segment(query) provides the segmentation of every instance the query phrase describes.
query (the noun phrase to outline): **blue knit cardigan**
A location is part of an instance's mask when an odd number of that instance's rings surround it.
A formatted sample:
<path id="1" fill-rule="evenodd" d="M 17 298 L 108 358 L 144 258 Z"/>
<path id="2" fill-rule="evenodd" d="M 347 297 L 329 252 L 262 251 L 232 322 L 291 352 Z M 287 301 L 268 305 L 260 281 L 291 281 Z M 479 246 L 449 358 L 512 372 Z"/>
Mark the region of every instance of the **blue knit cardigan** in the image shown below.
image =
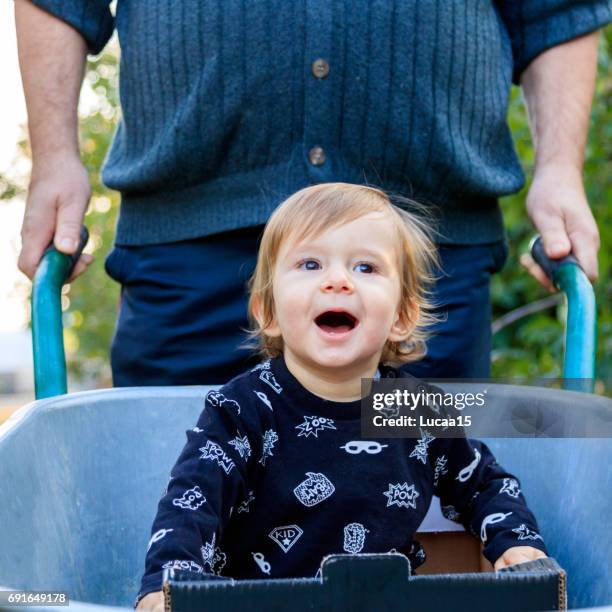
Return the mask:
<path id="1" fill-rule="evenodd" d="M 309 184 L 334 181 L 366 183 L 428 203 L 444 243 L 468 244 L 493 242 L 504 236 L 498 197 L 518 191 L 525 182 L 506 120 L 509 91 L 531 60 L 545 49 L 596 29 L 611 20 L 612 10 L 609 0 L 118 0 L 114 16 L 107 0 L 33 0 L 36 4 L 75 27 L 84 37 L 92 54 L 100 53 L 116 27 L 121 48 L 120 95 L 123 114 L 101 174 L 106 185 L 121 192 L 122 202 L 116 237 L 118 245 L 152 244 L 186 239 L 263 223 L 284 197 Z M 312 70 L 317 59 L 323 70 Z"/>

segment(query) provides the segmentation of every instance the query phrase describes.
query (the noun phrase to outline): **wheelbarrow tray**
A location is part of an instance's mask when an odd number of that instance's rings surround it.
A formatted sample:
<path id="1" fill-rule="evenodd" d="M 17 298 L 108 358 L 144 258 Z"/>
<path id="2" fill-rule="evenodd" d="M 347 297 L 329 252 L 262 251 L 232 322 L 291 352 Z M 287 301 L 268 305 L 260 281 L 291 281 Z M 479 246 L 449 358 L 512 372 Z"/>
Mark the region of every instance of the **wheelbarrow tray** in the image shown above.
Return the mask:
<path id="1" fill-rule="evenodd" d="M 13 589 L 47 589 L 68 591 L 72 600 L 107 606 L 131 607 L 139 587 L 150 528 L 171 468 L 185 442 L 185 430 L 192 427 L 201 412 L 206 391 L 215 387 L 198 386 L 190 387 L 156 387 L 107 389 L 63 395 L 34 402 L 17 411 L 0 429 L 0 530 L 0 584 Z M 587 607 L 612 603 L 612 584 L 609 573 L 612 562 L 612 539 L 608 521 L 612 478 L 612 448 L 609 439 L 510 439 L 494 438 L 486 440 L 501 464 L 520 478 L 526 499 L 539 520 L 540 530 L 551 554 L 567 572 L 569 607 Z M 516 401 L 528 406 L 535 402 L 553 412 L 560 403 L 571 403 L 586 416 L 591 411 L 612 413 L 608 399 L 582 393 L 515 387 Z M 509 386 L 489 385 L 489 402 L 508 397 Z"/>

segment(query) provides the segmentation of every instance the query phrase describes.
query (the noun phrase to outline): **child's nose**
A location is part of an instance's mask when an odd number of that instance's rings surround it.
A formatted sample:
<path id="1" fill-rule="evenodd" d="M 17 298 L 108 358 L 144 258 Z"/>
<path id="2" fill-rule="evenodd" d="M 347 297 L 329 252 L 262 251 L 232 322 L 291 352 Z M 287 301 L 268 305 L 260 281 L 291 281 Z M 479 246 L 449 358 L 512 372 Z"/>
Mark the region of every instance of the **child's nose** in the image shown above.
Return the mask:
<path id="1" fill-rule="evenodd" d="M 321 288 L 325 293 L 352 293 L 354 289 L 353 285 L 348 275 L 345 270 L 337 268 L 329 270 L 329 273 L 323 282 Z"/>

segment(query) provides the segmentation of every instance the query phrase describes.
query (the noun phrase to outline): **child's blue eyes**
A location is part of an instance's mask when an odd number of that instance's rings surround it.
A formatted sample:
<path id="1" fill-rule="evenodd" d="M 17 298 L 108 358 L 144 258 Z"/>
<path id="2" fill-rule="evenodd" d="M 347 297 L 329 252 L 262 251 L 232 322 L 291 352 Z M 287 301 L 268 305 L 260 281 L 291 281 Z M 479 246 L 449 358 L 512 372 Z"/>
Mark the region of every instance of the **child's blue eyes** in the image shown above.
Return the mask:
<path id="1" fill-rule="evenodd" d="M 298 268 L 310 271 L 313 271 L 321 269 L 321 265 L 315 260 L 304 260 L 298 263 Z M 363 273 L 370 274 L 376 272 L 376 267 L 372 264 L 364 262 L 360 262 L 353 267 L 353 270 Z"/>
<path id="2" fill-rule="evenodd" d="M 375 269 L 373 265 L 368 263 L 360 263 L 356 265 L 354 269 L 358 269 L 358 271 L 365 273 L 372 273 L 376 270 Z"/>
<path id="3" fill-rule="evenodd" d="M 316 270 L 320 269 L 320 267 L 319 263 L 314 260 L 305 260 L 298 265 L 298 267 L 307 270 Z"/>

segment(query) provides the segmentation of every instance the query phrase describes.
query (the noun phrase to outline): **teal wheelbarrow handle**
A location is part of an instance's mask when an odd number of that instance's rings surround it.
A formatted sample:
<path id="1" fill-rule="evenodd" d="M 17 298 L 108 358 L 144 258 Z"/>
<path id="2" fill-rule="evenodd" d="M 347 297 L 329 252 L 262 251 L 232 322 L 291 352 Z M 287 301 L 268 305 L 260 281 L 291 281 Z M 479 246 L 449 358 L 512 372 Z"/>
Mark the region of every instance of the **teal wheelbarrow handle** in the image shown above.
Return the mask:
<path id="1" fill-rule="evenodd" d="M 567 313 L 564 362 L 563 370 L 564 388 L 589 392 L 594 390 L 596 346 L 596 303 L 593 288 L 573 254 L 559 260 L 551 260 L 546 256 L 541 237 L 537 235 L 532 241 L 530 247 L 532 256 L 555 286 L 565 294 L 567 302 Z"/>
<path id="2" fill-rule="evenodd" d="M 70 276 L 88 240 L 89 235 L 86 226 L 81 228 L 79 247 L 72 256 L 57 251 L 52 244 L 44 252 L 34 277 L 31 298 L 33 355 L 36 400 L 67 393 L 67 382 L 62 320 L 61 293 L 62 286 Z"/>

